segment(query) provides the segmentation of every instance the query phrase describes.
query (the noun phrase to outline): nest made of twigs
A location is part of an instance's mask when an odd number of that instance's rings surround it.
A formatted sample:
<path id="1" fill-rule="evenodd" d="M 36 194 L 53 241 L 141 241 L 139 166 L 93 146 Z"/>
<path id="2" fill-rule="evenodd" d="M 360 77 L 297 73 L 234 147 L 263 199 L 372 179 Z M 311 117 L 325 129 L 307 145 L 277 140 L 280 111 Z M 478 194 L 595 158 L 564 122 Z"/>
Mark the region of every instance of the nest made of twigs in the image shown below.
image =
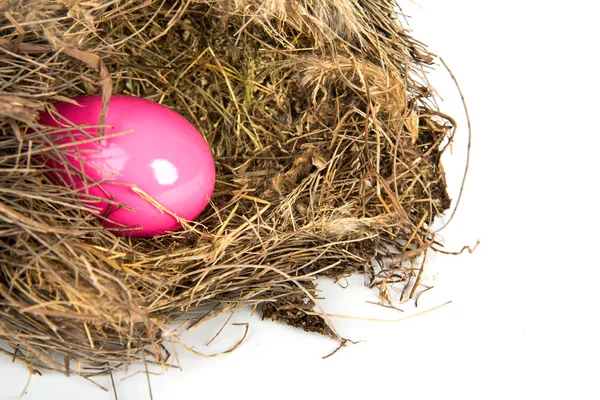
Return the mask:
<path id="1" fill-rule="evenodd" d="M 0 330 L 1 350 L 37 370 L 54 370 L 91 376 L 143 358 L 167 363 L 163 333 L 175 319 L 196 322 L 225 310 L 255 305 L 263 316 L 341 339 L 325 316 L 315 313 L 315 279 L 319 276 L 339 277 L 359 272 L 365 275 L 367 284 L 385 293 L 385 285 L 406 282 L 405 298 L 415 294 L 419 284 L 418 268 L 406 267 L 436 241 L 431 225 L 450 205 L 440 159 L 454 132 L 452 119 L 439 111 L 426 77 L 435 57 L 406 31 L 394 0 L 250 0 L 110 1 L 88 2 L 74 0 L 4 1 L 0 23 Z M 145 97 L 178 111 L 202 131 L 212 149 L 217 167 L 217 183 L 210 207 L 186 229 L 149 240 L 119 237 L 101 228 L 74 191 L 52 184 L 36 157 L 53 137 L 36 122 L 39 113 L 55 101 L 100 91 Z"/>

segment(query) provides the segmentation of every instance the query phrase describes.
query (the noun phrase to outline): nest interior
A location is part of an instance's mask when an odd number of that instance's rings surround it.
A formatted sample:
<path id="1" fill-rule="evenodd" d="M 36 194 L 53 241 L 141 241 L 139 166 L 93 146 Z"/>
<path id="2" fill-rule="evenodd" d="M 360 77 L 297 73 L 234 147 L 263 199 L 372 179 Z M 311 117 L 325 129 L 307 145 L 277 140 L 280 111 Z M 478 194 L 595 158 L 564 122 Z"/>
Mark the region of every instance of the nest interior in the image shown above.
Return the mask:
<path id="1" fill-rule="evenodd" d="M 253 305 L 266 317 L 343 340 L 325 316 L 315 312 L 316 277 L 364 273 L 367 284 L 378 289 L 384 302 L 388 285 L 406 282 L 404 298 L 414 296 L 419 286 L 419 269 L 408 265 L 437 241 L 431 225 L 450 205 L 440 158 L 453 137 L 454 121 L 439 111 L 426 76 L 436 57 L 409 35 L 395 0 L 245 0 L 29 1 L 7 0 L 0 5 L 0 333 L 1 351 L 38 371 L 53 370 L 90 377 L 142 359 L 167 364 L 169 357 L 162 334 L 174 320 L 196 324 L 223 311 Z M 159 102 L 179 112 L 202 131 L 213 152 L 217 170 L 217 183 L 210 207 L 183 230 L 147 240 L 122 237 L 102 229 L 76 192 L 51 183 L 36 156 L 48 151 L 49 129 L 37 124 L 38 114 L 56 101 L 97 92 L 130 94 Z"/>

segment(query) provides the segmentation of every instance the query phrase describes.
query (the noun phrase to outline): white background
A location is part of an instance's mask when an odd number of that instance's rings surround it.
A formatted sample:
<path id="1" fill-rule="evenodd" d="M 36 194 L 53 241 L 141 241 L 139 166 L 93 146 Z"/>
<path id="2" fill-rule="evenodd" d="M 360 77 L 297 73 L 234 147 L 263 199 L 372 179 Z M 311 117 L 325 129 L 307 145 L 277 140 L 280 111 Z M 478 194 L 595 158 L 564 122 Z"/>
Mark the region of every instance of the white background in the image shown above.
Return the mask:
<path id="1" fill-rule="evenodd" d="M 326 398 L 499 399 L 555 398 L 560 399 L 600 399 L 599 259 L 595 246 L 598 223 L 597 196 L 600 123 L 598 119 L 598 41 L 600 35 L 594 1 L 517 1 L 419 0 L 418 4 L 402 2 L 415 36 L 444 58 L 458 79 L 467 100 L 473 127 L 473 153 L 465 194 L 454 222 L 443 233 L 449 251 L 482 240 L 477 252 L 456 257 L 433 255 L 428 264 L 435 272 L 435 289 L 423 295 L 419 309 L 425 310 L 452 299 L 451 304 L 421 316 L 396 323 L 338 319 L 333 320 L 342 336 L 365 342 L 347 347 L 326 361 L 321 358 L 336 348 L 336 343 L 319 335 L 306 333 L 239 312 L 231 322 L 250 322 L 250 336 L 236 352 L 215 358 L 200 358 L 180 350 L 178 354 L 183 370 L 150 377 L 154 400 L 209 398 L 316 399 Z M 359 277 L 345 291 L 326 281 L 322 285 L 329 299 L 324 305 L 328 312 L 391 319 L 404 316 L 366 303 L 376 300 L 376 293 L 363 288 Z M 113 395 L 82 380 L 49 374 L 32 378 L 25 399 L 114 399 Z M 243 328 L 229 325 L 208 349 L 204 345 L 221 326 L 215 322 L 203 331 L 185 332 L 184 341 L 201 351 L 216 352 L 227 348 L 239 338 Z M 19 396 L 29 377 L 26 368 L 0 357 L 0 400 Z M 461 117 L 461 100 L 447 72 L 440 68 L 431 79 L 444 98 L 443 111 Z M 149 399 L 146 379 L 142 374 L 123 380 L 124 375 L 115 377 L 119 400 Z M 464 156 L 466 121 L 459 117 L 460 129 L 454 156 L 447 161 L 454 195 Z M 98 381 L 107 388 L 111 384 L 107 378 Z"/>

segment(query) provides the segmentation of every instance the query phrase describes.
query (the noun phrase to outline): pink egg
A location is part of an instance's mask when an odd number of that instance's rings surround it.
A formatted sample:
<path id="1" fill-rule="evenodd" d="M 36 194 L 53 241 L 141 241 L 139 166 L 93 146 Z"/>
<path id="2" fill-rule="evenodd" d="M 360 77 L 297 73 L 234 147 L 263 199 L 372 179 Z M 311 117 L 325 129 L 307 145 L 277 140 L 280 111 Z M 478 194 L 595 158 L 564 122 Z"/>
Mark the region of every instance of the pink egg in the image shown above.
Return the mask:
<path id="1" fill-rule="evenodd" d="M 173 215 L 187 221 L 194 220 L 205 209 L 213 193 L 215 181 L 215 167 L 210 148 L 199 131 L 182 116 L 166 107 L 148 100 L 122 95 L 112 95 L 109 106 L 104 139 L 93 141 L 98 135 L 98 129 L 94 127 L 85 128 L 87 135 L 73 128 L 58 131 L 54 137 L 57 144 L 74 144 L 67 147 L 66 160 L 93 180 L 102 182 L 92 187 L 84 175 L 73 172 L 66 173 L 66 164 L 51 164 L 58 167 L 63 183 L 77 188 L 83 193 L 106 199 L 111 199 L 130 208 L 118 207 L 106 201 L 95 201 L 91 204 L 99 209 L 103 218 L 103 225 L 117 233 L 130 236 L 151 236 L 176 230 L 182 226 Z M 41 115 L 40 124 L 56 127 L 71 127 L 75 125 L 98 126 L 102 100 L 100 94 L 75 98 L 79 106 L 63 102 L 54 105 L 60 116 L 59 121 L 48 113 Z M 161 207 L 167 208 L 168 212 L 162 211 Z"/>

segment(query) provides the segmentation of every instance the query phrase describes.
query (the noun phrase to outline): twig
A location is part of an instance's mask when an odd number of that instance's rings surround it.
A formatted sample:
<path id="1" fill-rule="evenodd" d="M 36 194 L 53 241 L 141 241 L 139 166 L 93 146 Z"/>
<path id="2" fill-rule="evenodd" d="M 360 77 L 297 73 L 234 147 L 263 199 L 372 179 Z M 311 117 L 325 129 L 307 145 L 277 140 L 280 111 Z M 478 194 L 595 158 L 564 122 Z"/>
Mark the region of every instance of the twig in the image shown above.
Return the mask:
<path id="1" fill-rule="evenodd" d="M 459 193 L 456 202 L 456 204 L 449 218 L 442 227 L 438 229 L 432 233 L 437 233 L 446 228 L 455 216 L 459 204 L 462 197 L 463 192 L 469 167 L 471 149 L 471 145 L 472 133 L 471 123 L 465 98 L 460 87 L 456 78 L 450 69 L 441 57 L 440 60 L 450 75 L 460 95 L 467 121 L 468 127 L 468 138 L 467 153 L 464 171 Z"/>

